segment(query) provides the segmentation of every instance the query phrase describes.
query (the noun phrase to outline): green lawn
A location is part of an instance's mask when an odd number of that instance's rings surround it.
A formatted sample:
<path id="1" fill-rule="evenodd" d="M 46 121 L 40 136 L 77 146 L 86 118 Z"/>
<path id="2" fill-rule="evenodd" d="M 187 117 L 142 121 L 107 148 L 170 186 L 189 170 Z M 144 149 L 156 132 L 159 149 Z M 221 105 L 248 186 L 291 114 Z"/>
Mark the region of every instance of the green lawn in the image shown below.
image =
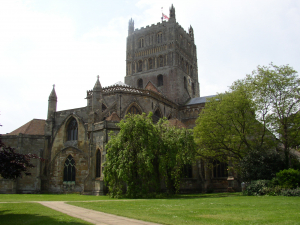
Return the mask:
<path id="1" fill-rule="evenodd" d="M 81 225 L 92 224 L 87 222 L 67 215 L 51 209 L 41 205 L 37 203 L 0 203 L 0 224 L 7 225 L 35 225 L 39 224 L 44 225 L 53 225 L 57 224 L 62 225 Z"/>
<path id="2" fill-rule="evenodd" d="M 38 201 L 85 201 L 104 200 L 110 200 L 112 199 L 107 196 L 95 196 L 89 195 L 69 194 L 0 194 L 0 202 L 17 202 Z"/>
<path id="3" fill-rule="evenodd" d="M 210 195 L 203 195 L 181 196 L 184 198 L 164 199 L 134 200 L 135 201 L 114 201 L 92 202 L 70 202 L 69 204 L 123 216 L 165 224 L 300 224 L 300 197 L 266 196 L 261 197 L 251 196 L 244 196 L 230 195 L 227 197 L 221 197 L 225 195 L 212 194 Z"/>

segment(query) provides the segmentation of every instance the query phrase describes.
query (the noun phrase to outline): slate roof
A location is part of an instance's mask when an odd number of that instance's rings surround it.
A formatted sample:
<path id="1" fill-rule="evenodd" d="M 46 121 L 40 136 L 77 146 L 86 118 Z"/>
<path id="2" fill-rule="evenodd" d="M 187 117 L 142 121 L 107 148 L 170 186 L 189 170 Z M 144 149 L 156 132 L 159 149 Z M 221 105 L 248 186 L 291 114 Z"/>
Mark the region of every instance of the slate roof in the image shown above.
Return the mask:
<path id="1" fill-rule="evenodd" d="M 10 135 L 17 135 L 21 133 L 23 134 L 34 135 L 44 135 L 45 133 L 45 120 L 39 119 L 34 119 L 30 121 L 17 129 L 7 134 Z"/>
<path id="2" fill-rule="evenodd" d="M 196 104 L 205 103 L 207 102 L 207 98 L 211 98 L 217 96 L 215 95 L 209 95 L 211 96 L 206 96 L 194 98 L 190 99 L 185 105 L 192 105 Z"/>

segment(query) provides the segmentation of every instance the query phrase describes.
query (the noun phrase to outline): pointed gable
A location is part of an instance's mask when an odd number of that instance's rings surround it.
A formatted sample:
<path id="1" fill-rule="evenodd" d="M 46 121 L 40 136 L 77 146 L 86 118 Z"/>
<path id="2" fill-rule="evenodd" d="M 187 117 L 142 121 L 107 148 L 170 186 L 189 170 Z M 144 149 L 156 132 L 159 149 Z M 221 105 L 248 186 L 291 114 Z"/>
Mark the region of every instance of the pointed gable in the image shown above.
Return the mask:
<path id="1" fill-rule="evenodd" d="M 161 93 L 155 85 L 150 81 L 149 81 L 145 87 L 146 90 L 150 90 L 155 92 L 161 94 Z"/>
<path id="2" fill-rule="evenodd" d="M 171 120 L 167 120 L 169 121 L 169 125 L 172 126 L 174 126 L 178 128 L 186 128 L 186 127 L 180 120 L 176 119 L 169 119 Z"/>
<path id="3" fill-rule="evenodd" d="M 19 135 L 20 133 L 30 135 L 44 135 L 45 133 L 45 120 L 39 119 L 34 119 L 30 121 L 17 129 L 8 134 L 9 135 Z"/>
<path id="4" fill-rule="evenodd" d="M 116 122 L 120 122 L 121 119 L 120 118 L 117 114 L 116 112 L 113 112 L 110 116 L 106 118 L 106 121 Z"/>

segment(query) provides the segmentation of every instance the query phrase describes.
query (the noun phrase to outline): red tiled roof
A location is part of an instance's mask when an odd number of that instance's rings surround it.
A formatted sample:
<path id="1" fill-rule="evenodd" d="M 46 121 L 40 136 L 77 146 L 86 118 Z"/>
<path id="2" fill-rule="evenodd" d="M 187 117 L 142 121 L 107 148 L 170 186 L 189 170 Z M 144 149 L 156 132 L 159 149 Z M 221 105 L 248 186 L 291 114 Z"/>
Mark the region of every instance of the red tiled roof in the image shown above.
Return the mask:
<path id="1" fill-rule="evenodd" d="M 45 130 L 45 120 L 39 119 L 34 119 L 30 121 L 17 129 L 8 134 L 9 135 L 17 135 L 21 133 L 23 134 L 34 135 L 44 135 L 45 133 L 44 128 Z"/>
<path id="2" fill-rule="evenodd" d="M 171 120 L 167 120 L 169 121 L 169 125 L 174 126 L 178 128 L 186 128 L 186 127 L 180 120 L 176 119 L 169 119 Z"/>
<path id="3" fill-rule="evenodd" d="M 110 116 L 106 118 L 107 121 L 118 122 L 121 120 L 117 114 L 116 112 L 113 112 Z"/>

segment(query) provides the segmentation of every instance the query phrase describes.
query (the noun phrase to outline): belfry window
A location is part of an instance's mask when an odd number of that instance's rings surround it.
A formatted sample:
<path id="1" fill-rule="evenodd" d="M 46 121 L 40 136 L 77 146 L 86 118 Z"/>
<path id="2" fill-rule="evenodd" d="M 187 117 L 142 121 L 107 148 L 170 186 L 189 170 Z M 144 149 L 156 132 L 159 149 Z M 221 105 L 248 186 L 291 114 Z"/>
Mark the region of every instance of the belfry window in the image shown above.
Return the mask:
<path id="1" fill-rule="evenodd" d="M 139 61 L 138 62 L 138 72 L 141 72 L 142 70 L 142 64 L 143 64 L 141 60 Z"/>
<path id="2" fill-rule="evenodd" d="M 158 87 L 163 86 L 163 74 L 162 76 L 161 74 L 157 76 L 157 85 Z"/>
<path id="3" fill-rule="evenodd" d="M 141 114 L 141 113 L 137 107 L 135 106 L 131 106 L 127 112 L 127 114 Z"/>
<path id="4" fill-rule="evenodd" d="M 157 35 L 157 43 L 162 43 L 162 39 L 163 41 L 162 36 L 162 32 L 159 32 Z"/>
<path id="5" fill-rule="evenodd" d="M 72 118 L 68 125 L 67 130 L 67 140 L 69 141 L 73 140 L 77 140 L 78 134 L 78 127 L 77 122 L 75 118 Z"/>
<path id="6" fill-rule="evenodd" d="M 75 177 L 76 173 L 75 166 L 75 162 L 72 156 L 70 154 L 65 161 L 64 168 L 64 172 L 63 183 L 66 184 L 75 184 Z"/>
<path id="7" fill-rule="evenodd" d="M 153 63 L 152 58 L 149 58 L 148 61 L 148 67 L 149 69 L 153 69 Z"/>
<path id="8" fill-rule="evenodd" d="M 143 80 L 142 79 L 138 79 L 137 84 L 138 89 L 139 88 L 143 88 Z"/>
<path id="9" fill-rule="evenodd" d="M 98 148 L 96 155 L 96 177 L 100 177 L 101 175 L 101 153 L 99 149 Z"/>
<path id="10" fill-rule="evenodd" d="M 143 48 L 144 46 L 144 38 L 140 38 L 142 39 L 139 39 L 139 48 Z"/>
<path id="11" fill-rule="evenodd" d="M 163 56 L 159 56 L 158 61 L 158 63 L 159 67 L 163 67 Z"/>

